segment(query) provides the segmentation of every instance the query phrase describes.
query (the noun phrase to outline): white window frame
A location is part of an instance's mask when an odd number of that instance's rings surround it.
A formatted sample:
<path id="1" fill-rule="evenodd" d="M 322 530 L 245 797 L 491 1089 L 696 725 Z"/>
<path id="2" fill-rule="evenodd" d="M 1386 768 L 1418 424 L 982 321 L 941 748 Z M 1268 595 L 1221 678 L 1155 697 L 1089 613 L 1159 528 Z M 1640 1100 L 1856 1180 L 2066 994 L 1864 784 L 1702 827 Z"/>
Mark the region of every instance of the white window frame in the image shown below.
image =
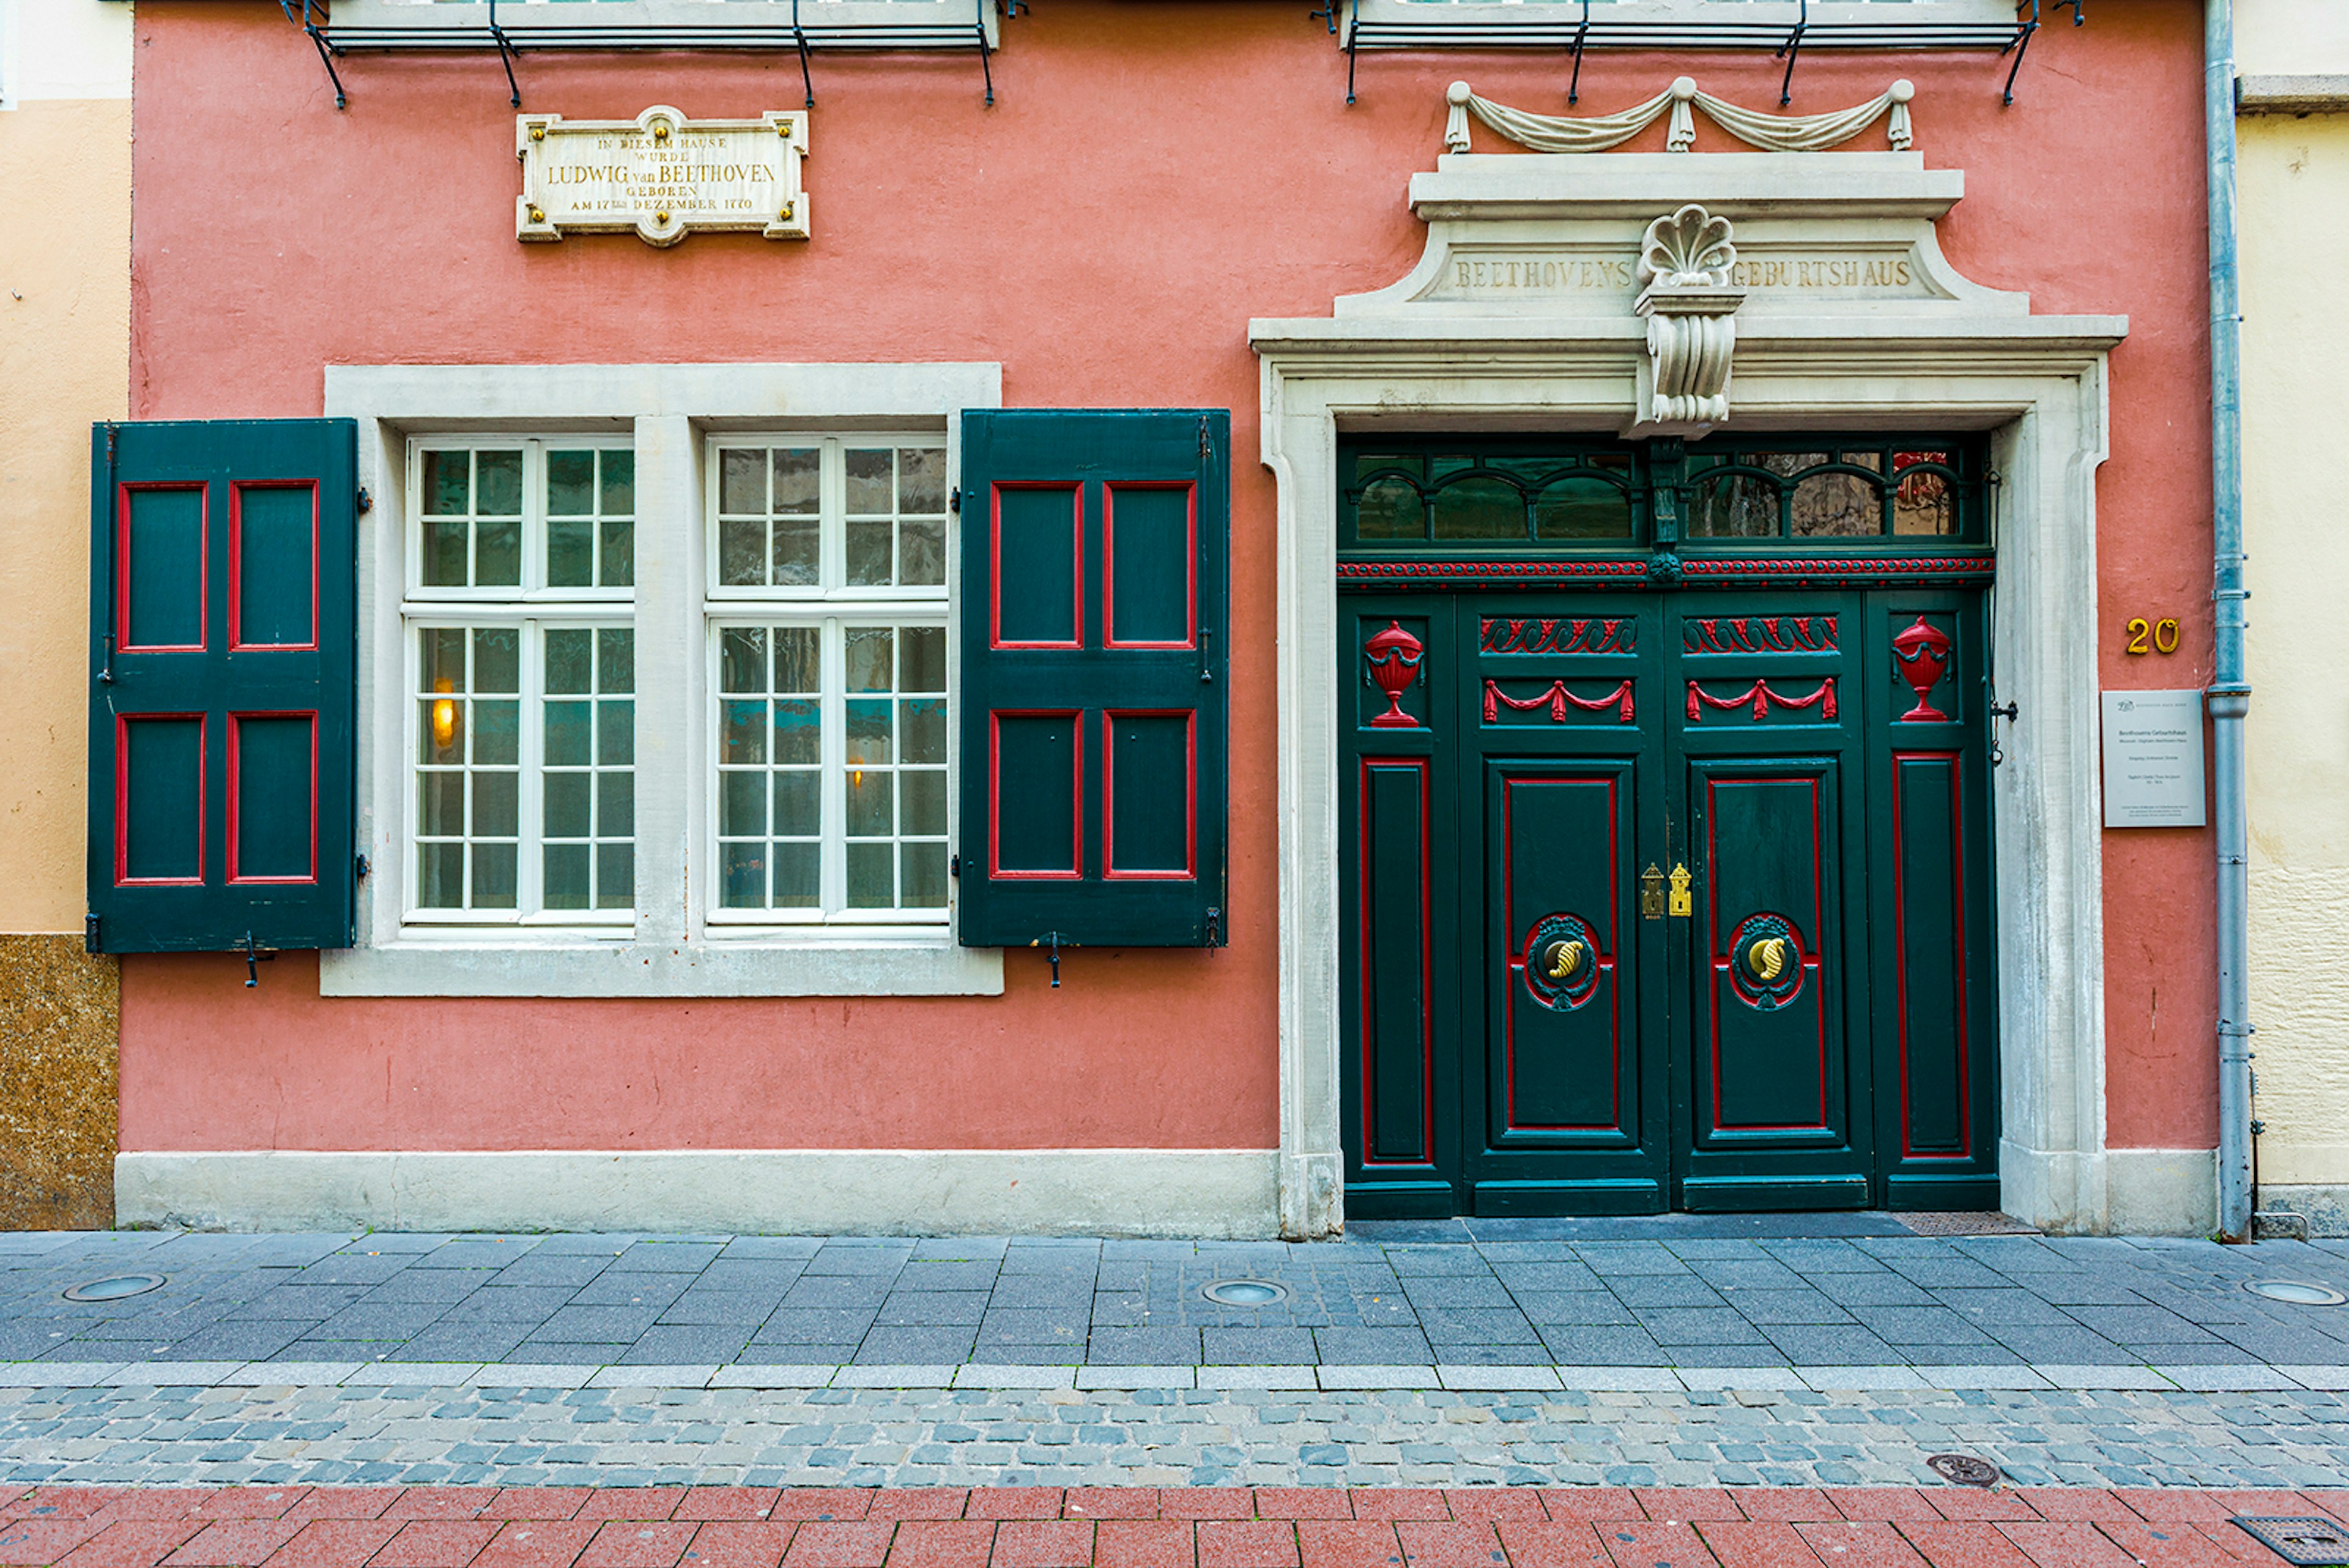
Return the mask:
<path id="1" fill-rule="evenodd" d="M 1000 950 L 961 948 L 947 923 L 864 920 L 808 927 L 715 920 L 713 620 L 758 620 L 767 609 L 713 598 L 708 592 L 711 458 L 717 440 L 798 440 L 872 432 L 944 439 L 949 476 L 958 472 L 961 410 L 1001 406 L 999 365 L 327 366 L 326 412 L 359 423 L 359 483 L 371 500 L 359 523 L 359 832 L 369 871 L 360 884 L 357 946 L 322 956 L 320 989 L 326 995 L 667 996 L 999 994 L 1003 984 Z M 636 906 L 634 924 L 617 929 L 577 919 L 489 926 L 407 919 L 414 689 L 410 624 L 556 618 L 554 603 L 408 597 L 412 437 L 484 445 L 523 437 L 569 448 L 600 436 L 636 450 Z M 949 846 L 955 847 L 959 610 L 942 590 L 911 604 L 902 597 L 801 601 L 771 625 L 814 615 L 857 622 L 942 618 L 947 631 Z M 617 620 L 621 600 L 574 601 L 581 622 Z M 949 510 L 946 552 L 951 579 L 961 520 Z"/>
<path id="2" fill-rule="evenodd" d="M 851 626 L 936 626 L 948 631 L 948 735 L 957 734 L 948 585 L 851 586 L 846 579 L 846 452 L 851 449 L 930 447 L 947 451 L 936 430 L 819 431 L 781 430 L 710 435 L 705 454 L 706 670 L 712 727 L 709 767 L 707 853 L 715 877 L 719 864 L 718 802 L 722 783 L 716 755 L 721 630 L 730 627 L 816 626 L 822 629 L 820 691 L 823 744 L 818 771 L 824 831 L 821 838 L 821 908 L 812 910 L 726 909 L 714 900 L 706 918 L 716 928 L 943 927 L 951 923 L 952 878 L 947 909 L 854 909 L 845 906 L 845 676 L 843 631 Z M 721 465 L 724 451 L 812 445 L 819 449 L 819 582 L 811 586 L 729 586 L 719 580 Z M 957 770 L 951 740 L 947 753 L 948 855 L 954 854 L 953 820 Z M 951 580 L 956 517 L 949 504 L 946 566 Z"/>
<path id="3" fill-rule="evenodd" d="M 574 929 L 605 940 L 634 924 L 635 909 L 550 910 L 543 908 L 543 638 L 548 629 L 635 626 L 634 587 L 549 587 L 544 581 L 547 541 L 544 463 L 548 449 L 633 451 L 629 438 L 606 434 L 544 437 L 510 432 L 425 433 L 408 438 L 402 534 L 404 583 L 402 656 L 409 699 L 403 713 L 403 753 L 410 769 L 401 827 L 402 926 Z M 509 627 L 519 632 L 516 903 L 511 910 L 433 908 L 420 904 L 421 793 L 414 761 L 420 752 L 421 631 L 435 628 L 488 628 Z M 519 583 L 514 586 L 429 586 L 423 583 L 423 460 L 429 451 L 479 452 L 518 450 L 522 452 Z"/>

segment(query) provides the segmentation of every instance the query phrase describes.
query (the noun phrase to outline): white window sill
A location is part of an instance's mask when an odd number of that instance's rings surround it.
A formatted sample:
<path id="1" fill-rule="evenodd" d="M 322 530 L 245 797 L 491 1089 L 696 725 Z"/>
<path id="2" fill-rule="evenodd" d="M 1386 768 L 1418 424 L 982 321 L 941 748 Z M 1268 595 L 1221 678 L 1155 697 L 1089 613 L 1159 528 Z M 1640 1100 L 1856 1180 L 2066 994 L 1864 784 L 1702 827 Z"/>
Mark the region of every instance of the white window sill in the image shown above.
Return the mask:
<path id="1" fill-rule="evenodd" d="M 319 992 L 326 996 L 549 997 L 687 997 L 995 995 L 1003 992 L 1001 950 L 960 947 L 936 931 L 900 936 L 869 930 L 777 940 L 722 940 L 671 944 L 621 942 L 514 931 L 484 937 L 404 937 L 383 945 L 322 953 Z"/>

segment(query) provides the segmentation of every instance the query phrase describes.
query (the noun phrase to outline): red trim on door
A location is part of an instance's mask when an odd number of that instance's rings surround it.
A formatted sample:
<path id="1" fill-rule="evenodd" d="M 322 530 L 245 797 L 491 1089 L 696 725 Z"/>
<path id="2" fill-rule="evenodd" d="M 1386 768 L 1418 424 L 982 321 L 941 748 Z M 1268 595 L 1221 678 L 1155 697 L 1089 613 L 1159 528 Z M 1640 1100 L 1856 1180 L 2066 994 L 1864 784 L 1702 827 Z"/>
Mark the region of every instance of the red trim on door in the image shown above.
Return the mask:
<path id="1" fill-rule="evenodd" d="M 1358 969 L 1361 974 L 1360 1026 L 1361 1058 L 1361 1164 L 1364 1168 L 1432 1166 L 1434 1162 L 1434 1132 L 1433 1021 L 1432 777 L 1429 758 L 1358 758 Z M 1369 776 L 1373 768 L 1408 769 L 1418 773 L 1422 803 L 1419 855 L 1422 908 L 1422 1018 L 1419 1042 L 1423 1066 L 1423 1142 L 1418 1158 L 1381 1159 L 1374 1157 L 1376 1075 L 1373 1070 L 1370 898 Z"/>
<path id="2" fill-rule="evenodd" d="M 146 712 L 117 715 L 114 760 L 114 882 L 119 887 L 200 887 L 204 885 L 206 805 L 205 778 L 208 752 L 208 718 L 204 712 Z M 199 868 L 192 877 L 132 877 L 128 875 L 128 733 L 130 723 L 152 721 L 191 721 L 199 724 L 196 788 L 196 814 Z"/>
<path id="3" fill-rule="evenodd" d="M 1102 606 L 1103 647 L 1112 649 L 1187 649 L 1196 647 L 1198 563 L 1197 520 L 1197 488 L 1195 481 L 1173 482 L 1104 482 L 1102 487 L 1103 544 Z M 1186 535 L 1185 563 L 1186 587 L 1185 635 L 1181 640 L 1122 640 L 1115 636 L 1114 594 L 1114 497 L 1119 490 L 1181 490 L 1186 493 Z"/>
<path id="4" fill-rule="evenodd" d="M 1084 584 L 1083 524 L 1083 485 L 1081 482 L 993 482 L 989 491 L 989 648 L 996 649 L 1081 649 L 1084 644 L 1083 587 Z M 1000 501 L 1003 491 L 1065 492 L 1071 496 L 1071 564 L 1073 641 L 1007 641 L 1002 638 L 1000 625 L 1002 575 L 1000 543 Z"/>
<path id="5" fill-rule="evenodd" d="M 1620 890 L 1619 880 L 1619 774 L 1523 775 L 1504 774 L 1501 778 L 1503 808 L 1503 912 L 1513 942 L 1504 964 L 1504 983 L 1508 989 L 1504 1012 L 1506 1104 L 1504 1131 L 1590 1131 L 1622 1132 L 1622 1090 L 1621 987 L 1615 982 Z M 1514 900 L 1514 803 L 1511 785 L 1520 783 L 1605 784 L 1608 791 L 1609 882 L 1607 896 L 1608 950 L 1593 958 L 1609 990 L 1610 1021 L 1612 1120 L 1601 1123 L 1533 1124 L 1518 1122 L 1515 1104 L 1516 1079 L 1515 1057 L 1516 987 L 1519 985 L 1534 926 L 1539 919 L 1519 920 Z"/>
<path id="6" fill-rule="evenodd" d="M 209 485 L 203 483 L 140 483 L 119 482 L 116 500 L 115 545 L 117 555 L 115 624 L 119 630 L 118 652 L 202 652 L 207 648 L 209 630 Z M 199 641 L 191 645 L 144 645 L 129 642 L 132 563 L 129 531 L 131 494 L 137 492 L 194 491 L 200 498 Z"/>
<path id="7" fill-rule="evenodd" d="M 1721 998 L 1732 957 L 1718 950 L 1723 929 L 1718 893 L 1717 813 L 1714 801 L 1720 781 L 1718 775 L 1706 775 L 1706 865 L 1708 947 L 1713 978 L 1707 1007 L 1711 1035 L 1713 1130 L 1744 1133 L 1779 1132 L 1832 1133 L 1829 1114 L 1828 999 L 1824 990 L 1824 870 L 1820 819 L 1821 788 L 1818 775 L 1775 774 L 1743 774 L 1747 782 L 1804 783 L 1809 790 L 1813 838 L 1814 906 L 1802 963 L 1814 995 L 1818 1028 L 1818 1119 L 1813 1124 L 1726 1123 L 1723 1117 L 1722 1076 Z"/>
<path id="8" fill-rule="evenodd" d="M 1083 877 L 1082 840 L 1085 801 L 1083 790 L 1083 742 L 1081 710 L 992 710 L 988 714 L 988 877 L 997 880 L 1081 880 Z M 1072 732 L 1071 822 L 1071 868 L 1004 870 L 999 863 L 999 719 L 1006 718 L 1060 718 L 1069 721 Z"/>
<path id="9" fill-rule="evenodd" d="M 1103 710 L 1102 737 L 1102 829 L 1103 844 L 1102 878 L 1106 880 L 1195 880 L 1197 858 L 1197 799 L 1196 711 L 1178 710 Z M 1185 724 L 1185 859 L 1182 869 L 1121 869 L 1117 867 L 1114 843 L 1115 796 L 1113 725 L 1118 719 L 1126 718 L 1182 718 Z"/>
<path id="10" fill-rule="evenodd" d="M 318 713 L 313 710 L 233 711 L 227 715 L 224 799 L 225 812 L 225 879 L 232 884 L 256 885 L 315 885 L 317 879 L 318 803 Z M 242 786 L 239 766 L 241 723 L 247 719 L 302 719 L 308 722 L 310 740 L 310 783 L 307 816 L 310 831 L 309 873 L 305 876 L 241 876 L 237 866 Z"/>
<path id="11" fill-rule="evenodd" d="M 231 539 L 229 543 L 227 606 L 228 644 L 230 650 L 284 651 L 316 651 L 318 646 L 320 577 L 320 530 L 318 484 L 315 480 L 234 481 L 231 483 Z M 305 642 L 285 644 L 246 643 L 241 640 L 242 551 L 242 507 L 244 492 L 249 489 L 304 489 L 311 493 L 312 531 L 310 566 L 311 605 L 311 633 Z"/>
<path id="12" fill-rule="evenodd" d="M 1964 1161 L 1972 1159 L 1971 1091 L 1967 1012 L 1966 943 L 1961 753 L 1955 751 L 1893 752 L 1892 756 L 1893 869 L 1901 1158 L 1905 1159 Z M 1957 1062 L 1959 1148 L 1956 1152 L 1917 1153 L 1911 1143 L 1907 933 L 1905 928 L 1905 871 L 1904 804 L 1901 789 L 1902 763 L 1911 761 L 1945 761 L 1951 768 L 1953 914 Z"/>

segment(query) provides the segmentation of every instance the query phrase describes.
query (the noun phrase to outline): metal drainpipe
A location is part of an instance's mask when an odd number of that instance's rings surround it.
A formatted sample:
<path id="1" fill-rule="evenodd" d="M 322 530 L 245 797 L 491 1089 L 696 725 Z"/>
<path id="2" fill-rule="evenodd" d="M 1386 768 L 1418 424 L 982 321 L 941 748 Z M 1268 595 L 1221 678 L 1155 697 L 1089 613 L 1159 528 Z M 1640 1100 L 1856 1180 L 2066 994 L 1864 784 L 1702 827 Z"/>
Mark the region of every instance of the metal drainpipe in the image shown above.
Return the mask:
<path id="1" fill-rule="evenodd" d="M 2206 0 L 2205 36 L 2213 467 L 2214 669 L 2206 695 L 2213 729 L 2217 860 L 2218 1033 L 2220 1062 L 2219 1227 L 2225 1240 L 2248 1241 L 2252 1228 L 2251 1060 L 2247 963 L 2247 813 L 2243 727 L 2251 692 L 2246 678 L 2240 462 L 2240 358 L 2236 198 L 2236 99 L 2232 0 Z"/>

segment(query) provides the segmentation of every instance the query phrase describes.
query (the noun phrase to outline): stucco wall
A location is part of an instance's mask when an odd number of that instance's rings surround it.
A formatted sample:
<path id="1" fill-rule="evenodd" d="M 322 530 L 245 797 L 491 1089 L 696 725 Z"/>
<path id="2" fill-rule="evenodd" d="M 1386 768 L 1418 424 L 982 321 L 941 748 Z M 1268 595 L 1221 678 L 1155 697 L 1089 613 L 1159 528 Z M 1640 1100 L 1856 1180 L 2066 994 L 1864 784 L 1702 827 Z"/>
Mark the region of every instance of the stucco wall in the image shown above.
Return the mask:
<path id="1" fill-rule="evenodd" d="M 2334 400 L 2349 358 L 2349 332 L 2323 268 L 2312 269 L 2305 257 L 2338 254 L 2349 241 L 2349 99 L 2332 113 L 2246 117 L 2239 122 L 2244 327 L 2244 465 L 2253 708 L 2249 725 L 2251 992 L 2263 1207 L 2304 1207 L 2339 1229 L 2349 1188 L 2349 969 L 2343 964 L 2343 933 L 2349 929 L 2349 710 L 2323 658 L 2349 587 Z M 2238 57 L 2246 75 L 2302 76 L 2349 73 L 2349 12 L 2319 0 L 2244 0 Z"/>
<path id="2" fill-rule="evenodd" d="M 82 953 L 89 424 L 127 414 L 130 210 L 130 6 L 95 0 L 0 0 L 0 47 L 7 49 L 0 117 L 0 1227 L 87 1226 L 110 1222 L 116 1128 L 117 976 L 113 961 Z"/>
<path id="3" fill-rule="evenodd" d="M 1040 956 L 1010 954 L 1001 999 L 942 1002 L 569 1002 L 319 1000 L 310 962 L 289 958 L 246 992 L 239 960 L 135 958 L 125 964 L 124 1145 L 134 1149 L 788 1147 L 1270 1147 L 1277 1132 L 1272 483 L 1257 465 L 1257 367 L 1245 341 L 1248 317 L 1327 314 L 1332 298 L 1401 277 L 1423 245 L 1404 187 L 1441 151 L 1445 83 L 1464 75 L 1502 101 L 1548 108 L 1562 99 L 1562 64 L 1522 56 L 1366 57 L 1360 105 L 1346 107 L 1344 58 L 1300 10 L 1245 5 L 1128 5 L 1063 0 L 1009 22 L 990 111 L 969 59 L 820 58 L 808 177 L 818 232 L 804 246 L 704 234 L 661 252 L 624 237 L 516 244 L 512 113 L 493 59 L 356 61 L 349 109 L 338 116 L 315 57 L 272 5 L 142 4 L 134 407 L 145 418 L 316 414 L 325 363 L 919 359 L 1001 361 L 1008 405 L 1223 405 L 1234 410 L 1231 947 L 1226 953 L 1082 953 L 1052 992 Z M 2209 672 L 2207 374 L 2198 4 L 2147 0 L 2041 36 L 2010 109 L 1998 102 L 2004 65 L 1985 56 L 1803 57 L 1795 109 L 1844 108 L 1903 75 L 1918 82 L 1919 145 L 1931 165 L 1965 169 L 1969 193 L 1941 234 L 1959 269 L 2053 311 L 2127 314 L 2132 334 L 2112 360 L 2113 450 L 2100 485 L 2104 603 L 2180 617 L 2186 640 L 2156 681 L 2106 641 L 2106 682 L 2198 686 Z M 2209 964 L 2210 919 L 2208 835 L 2162 830 L 2108 839 L 2109 1137 L 2114 1145 L 2207 1149 L 2214 1136 Z M 522 66 L 526 107 L 577 118 L 632 116 L 656 100 L 713 117 L 796 104 L 794 61 L 531 58 Z M 1585 66 L 1583 108 L 1603 113 L 1644 98 L 1691 65 L 1686 57 L 1607 56 Z M 1765 57 L 1702 61 L 1706 89 L 1756 108 L 1776 104 L 1780 66 Z M 1661 124 L 1630 149 L 1661 151 Z"/>

